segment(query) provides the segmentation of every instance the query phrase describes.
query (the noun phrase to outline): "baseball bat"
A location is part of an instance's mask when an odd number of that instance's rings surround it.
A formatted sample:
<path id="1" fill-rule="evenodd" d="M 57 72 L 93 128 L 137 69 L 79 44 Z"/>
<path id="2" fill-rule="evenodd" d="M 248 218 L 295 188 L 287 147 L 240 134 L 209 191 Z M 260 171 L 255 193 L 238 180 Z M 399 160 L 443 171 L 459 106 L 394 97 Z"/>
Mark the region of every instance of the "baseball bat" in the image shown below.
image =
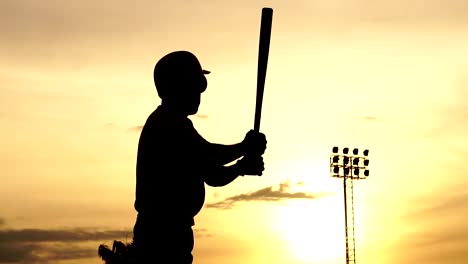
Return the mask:
<path id="1" fill-rule="evenodd" d="M 257 81 L 256 102 L 255 114 L 254 129 L 255 132 L 259 132 L 260 128 L 260 124 L 262 108 L 264 90 L 267 68 L 269 53 L 271 32 L 272 22 L 273 9 L 264 7 L 262 10 L 260 33 L 259 45 L 258 58 Z"/>

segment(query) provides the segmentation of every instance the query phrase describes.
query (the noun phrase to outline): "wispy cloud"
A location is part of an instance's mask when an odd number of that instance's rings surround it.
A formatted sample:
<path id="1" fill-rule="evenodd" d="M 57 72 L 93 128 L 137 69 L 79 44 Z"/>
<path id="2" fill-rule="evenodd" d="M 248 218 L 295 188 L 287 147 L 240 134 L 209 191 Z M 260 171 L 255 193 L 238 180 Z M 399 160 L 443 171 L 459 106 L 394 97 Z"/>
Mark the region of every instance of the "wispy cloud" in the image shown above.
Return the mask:
<path id="1" fill-rule="evenodd" d="M 327 195 L 324 193 L 318 193 L 296 192 L 289 192 L 291 185 L 289 182 L 283 182 L 276 186 L 272 186 L 260 189 L 256 191 L 250 192 L 229 197 L 221 201 L 212 203 L 208 203 L 204 206 L 207 208 L 226 209 L 232 209 L 235 204 L 239 202 L 263 201 L 272 202 L 294 199 L 315 199 L 320 198 Z M 304 183 L 297 183 L 298 187 Z"/>
<path id="2" fill-rule="evenodd" d="M 200 119 L 207 119 L 208 117 L 208 115 L 204 114 L 198 114 L 196 115 L 193 116 Z"/>
<path id="3" fill-rule="evenodd" d="M 193 230 L 194 232 L 194 236 L 197 238 L 211 237 L 214 235 L 207 230 L 208 229 L 202 228 L 197 228 Z"/>
<path id="4" fill-rule="evenodd" d="M 127 243 L 131 242 L 132 238 L 132 230 L 99 230 L 91 228 L 86 229 L 82 228 L 75 228 L 73 229 L 49 230 L 41 229 L 0 230 L 0 263 L 54 263 L 60 260 L 82 259 L 87 258 L 98 257 L 97 252 L 98 246 L 102 243 L 107 244 L 111 244 L 113 240 L 120 240 Z M 206 229 L 194 229 L 194 235 L 198 238 L 210 237 L 213 235 Z M 96 242 L 96 246 L 84 246 L 83 242 L 92 242 Z"/>
<path id="5" fill-rule="evenodd" d="M 454 186 L 450 189 L 445 189 L 439 192 L 423 197 L 414 202 L 414 206 L 404 219 L 407 223 L 406 226 L 411 227 L 411 231 L 404 235 L 400 239 L 403 243 L 398 245 L 396 251 L 405 252 L 405 256 L 412 256 L 417 258 L 418 262 L 431 263 L 465 263 L 468 258 L 468 227 L 466 224 L 468 220 L 468 216 L 464 213 L 468 210 L 468 193 L 463 188 Z M 437 247 L 436 251 L 432 250 Z"/>
<path id="6" fill-rule="evenodd" d="M 425 217 L 428 215 L 447 215 L 456 212 L 461 212 L 468 209 L 468 193 L 463 193 L 455 195 L 444 195 L 444 198 L 432 203 L 431 205 L 410 213 L 409 217 Z"/>
<path id="7" fill-rule="evenodd" d="M 106 230 L 102 231 L 91 229 L 80 229 L 75 229 L 54 230 L 34 229 L 6 230 L 0 230 L 0 263 L 53 263 L 58 260 L 87 258 L 97 256 L 98 241 L 121 239 L 127 237 L 132 231 L 120 230 Z M 88 242 L 91 241 L 96 241 L 96 248 L 79 247 L 79 242 Z"/>
<path id="8" fill-rule="evenodd" d="M 31 245 L 24 245 L 15 243 L 11 244 L 4 243 L 0 243 L 0 263 L 22 263 L 33 258 L 33 253 L 37 246 Z"/>
<path id="9" fill-rule="evenodd" d="M 143 125 L 138 125 L 140 126 L 134 126 L 129 129 L 129 131 L 134 132 L 141 132 L 143 128 Z"/>
<path id="10" fill-rule="evenodd" d="M 451 139 L 460 145 L 468 132 L 468 122 L 466 122 L 468 115 L 468 104 L 464 98 L 468 98 L 468 76 L 464 76 L 460 78 L 458 87 L 454 91 L 453 97 L 454 99 L 448 102 L 441 104 L 435 112 L 438 118 L 432 121 L 431 119 L 432 129 L 428 135 L 432 139 Z"/>
<path id="11" fill-rule="evenodd" d="M 373 121 L 377 120 L 377 117 L 371 116 L 366 116 L 361 118 L 364 120 Z"/>
<path id="12" fill-rule="evenodd" d="M 106 239 L 112 239 L 124 237 L 132 231 L 124 230 L 111 230 L 101 231 L 76 228 L 77 229 L 63 230 L 55 230 L 33 229 L 7 230 L 0 230 L 0 243 L 37 242 L 69 242 L 90 241 Z"/>
<path id="13" fill-rule="evenodd" d="M 444 229 L 439 230 L 435 227 L 430 230 L 426 230 L 421 232 L 413 233 L 410 236 L 402 237 L 400 248 L 396 249 L 399 252 L 405 252 L 404 256 L 399 256 L 407 261 L 412 259 L 411 263 L 421 262 L 430 264 L 447 263 L 465 263 L 468 258 L 468 249 L 466 246 L 468 243 L 468 230 L 464 229 L 458 230 L 454 228 L 450 230 Z M 398 264 L 403 261 L 397 260 Z"/>

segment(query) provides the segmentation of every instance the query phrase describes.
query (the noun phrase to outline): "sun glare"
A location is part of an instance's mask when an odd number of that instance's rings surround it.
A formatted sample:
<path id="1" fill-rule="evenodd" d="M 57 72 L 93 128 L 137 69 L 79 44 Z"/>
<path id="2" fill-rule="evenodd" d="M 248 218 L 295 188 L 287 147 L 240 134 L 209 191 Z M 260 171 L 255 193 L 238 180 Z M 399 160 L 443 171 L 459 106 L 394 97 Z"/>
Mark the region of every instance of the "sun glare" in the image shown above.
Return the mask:
<path id="1" fill-rule="evenodd" d="M 313 200 L 308 200 L 292 201 L 286 206 L 278 209 L 278 214 L 274 221 L 277 229 L 285 241 L 292 259 L 306 263 L 330 261 L 342 255 L 345 247 L 343 217 L 343 207 L 341 199 L 336 196 L 325 197 Z"/>

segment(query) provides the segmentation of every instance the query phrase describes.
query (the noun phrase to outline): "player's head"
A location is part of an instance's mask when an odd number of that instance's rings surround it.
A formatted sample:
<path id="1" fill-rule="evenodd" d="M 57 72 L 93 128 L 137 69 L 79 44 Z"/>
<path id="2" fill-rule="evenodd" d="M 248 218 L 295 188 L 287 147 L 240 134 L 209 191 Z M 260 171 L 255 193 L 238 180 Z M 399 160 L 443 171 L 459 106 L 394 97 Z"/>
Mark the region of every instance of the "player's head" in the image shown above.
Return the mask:
<path id="1" fill-rule="evenodd" d="M 209 71 L 203 70 L 199 61 L 193 53 L 186 51 L 175 51 L 163 56 L 156 64 L 154 70 L 154 80 L 159 97 L 164 101 L 168 101 L 175 102 L 179 108 L 188 114 L 195 114 L 198 110 L 200 102 L 200 94 L 206 90 L 207 86 L 207 78 L 203 75 L 210 73 Z"/>
<path id="2" fill-rule="evenodd" d="M 154 70 L 154 80 L 158 94 L 163 99 L 172 96 L 186 93 L 194 90 L 200 93 L 206 90 L 207 82 L 204 75 L 210 73 L 209 71 L 203 70 L 199 61 L 195 55 L 187 51 L 175 51 L 163 56 L 156 64 Z"/>

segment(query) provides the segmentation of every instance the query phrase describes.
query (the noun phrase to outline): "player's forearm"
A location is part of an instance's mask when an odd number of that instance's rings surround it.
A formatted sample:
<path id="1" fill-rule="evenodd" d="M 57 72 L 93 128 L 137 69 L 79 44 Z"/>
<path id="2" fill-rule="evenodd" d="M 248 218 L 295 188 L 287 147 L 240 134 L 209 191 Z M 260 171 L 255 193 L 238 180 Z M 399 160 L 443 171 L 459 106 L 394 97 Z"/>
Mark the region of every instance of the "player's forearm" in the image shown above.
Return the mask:
<path id="1" fill-rule="evenodd" d="M 242 143 L 238 143 L 231 145 L 211 144 L 211 153 L 214 160 L 216 164 L 220 165 L 224 165 L 236 160 L 243 156 L 245 151 Z"/>
<path id="2" fill-rule="evenodd" d="M 226 166 L 220 166 L 208 172 L 205 176 L 205 183 L 213 187 L 219 187 L 224 186 L 232 182 L 239 176 L 241 176 L 240 173 L 239 165 L 237 164 L 232 164 L 234 165 Z"/>

